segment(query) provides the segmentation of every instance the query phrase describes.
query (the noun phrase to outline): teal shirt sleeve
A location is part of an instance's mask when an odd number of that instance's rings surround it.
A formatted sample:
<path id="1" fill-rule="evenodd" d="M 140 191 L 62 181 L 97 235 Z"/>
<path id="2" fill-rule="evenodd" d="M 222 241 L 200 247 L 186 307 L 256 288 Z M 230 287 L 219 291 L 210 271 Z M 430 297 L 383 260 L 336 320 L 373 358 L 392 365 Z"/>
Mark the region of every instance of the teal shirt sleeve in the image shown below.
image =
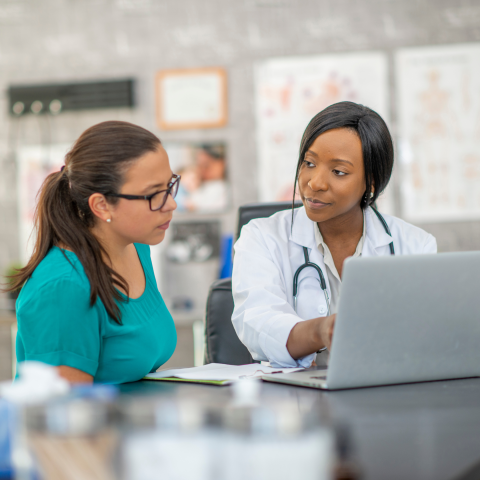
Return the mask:
<path id="1" fill-rule="evenodd" d="M 95 377 L 98 368 L 101 346 L 101 313 L 97 304 L 90 308 L 89 292 L 83 286 L 69 279 L 60 279 L 43 286 L 36 294 L 28 299 L 28 304 L 22 310 L 22 314 L 19 319 L 19 332 L 25 353 L 25 360 L 36 360 L 55 366 L 64 365 L 78 369 Z"/>

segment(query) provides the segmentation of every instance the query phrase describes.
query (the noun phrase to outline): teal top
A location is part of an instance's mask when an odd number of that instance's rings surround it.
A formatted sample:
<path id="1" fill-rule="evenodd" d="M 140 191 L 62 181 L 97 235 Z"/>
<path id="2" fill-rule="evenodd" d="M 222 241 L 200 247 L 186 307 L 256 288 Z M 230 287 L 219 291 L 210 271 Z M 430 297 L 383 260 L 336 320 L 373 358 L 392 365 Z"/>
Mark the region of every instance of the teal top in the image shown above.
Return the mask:
<path id="1" fill-rule="evenodd" d="M 148 245 L 135 244 L 145 274 L 146 284 L 143 294 L 138 299 L 129 299 L 122 294 L 127 301 L 119 303 L 122 314 L 122 325 L 116 323 L 108 314 L 100 298 L 90 307 L 90 284 L 83 267 L 77 256 L 72 252 L 53 247 L 37 267 L 22 289 L 16 304 L 18 325 L 16 348 L 17 361 L 34 360 L 57 366 L 66 365 L 83 371 L 93 376 L 95 382 L 115 384 L 136 381 L 157 369 L 169 359 L 175 350 L 177 338 L 173 320 L 158 290 L 155 278 Z"/>

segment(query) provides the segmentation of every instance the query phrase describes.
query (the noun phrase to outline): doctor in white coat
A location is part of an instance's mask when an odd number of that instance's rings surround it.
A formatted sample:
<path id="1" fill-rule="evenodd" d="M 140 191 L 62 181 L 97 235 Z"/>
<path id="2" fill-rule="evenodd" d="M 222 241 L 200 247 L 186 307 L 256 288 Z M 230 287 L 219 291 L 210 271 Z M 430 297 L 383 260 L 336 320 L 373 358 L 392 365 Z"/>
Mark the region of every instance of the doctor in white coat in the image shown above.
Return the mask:
<path id="1" fill-rule="evenodd" d="M 437 252 L 436 239 L 421 229 L 393 216 L 381 215 L 373 209 L 372 205 L 387 185 L 393 168 L 393 144 L 388 128 L 382 118 L 369 108 L 350 102 L 340 102 L 327 108 L 315 116 L 308 125 L 302 138 L 295 182 L 304 207 L 280 212 L 268 218 L 256 219 L 244 226 L 235 247 L 232 286 L 235 306 L 232 321 L 239 338 L 247 347 L 255 360 L 268 361 L 274 366 L 287 367 L 310 367 L 315 360 L 318 351 L 325 351 L 317 357 L 317 362 L 325 363 L 332 339 L 341 286 L 343 261 L 351 256 L 405 255 Z M 322 291 L 317 270 L 313 267 L 303 268 L 298 275 L 298 289 L 296 307 L 293 294 L 294 274 L 307 260 L 319 266 L 325 281 L 326 291 Z"/>

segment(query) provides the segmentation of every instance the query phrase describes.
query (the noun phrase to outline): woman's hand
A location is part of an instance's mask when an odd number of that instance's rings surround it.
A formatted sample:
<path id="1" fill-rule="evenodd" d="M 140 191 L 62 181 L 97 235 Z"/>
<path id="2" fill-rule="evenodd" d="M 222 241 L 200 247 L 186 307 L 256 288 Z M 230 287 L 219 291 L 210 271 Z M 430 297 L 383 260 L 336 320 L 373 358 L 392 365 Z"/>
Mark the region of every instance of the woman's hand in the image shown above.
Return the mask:
<path id="1" fill-rule="evenodd" d="M 318 325 L 320 338 L 324 346 L 330 351 L 333 337 L 334 329 L 336 318 L 336 314 L 334 314 L 326 317 L 322 317 L 318 320 L 321 320 Z"/>
<path id="2" fill-rule="evenodd" d="M 301 321 L 295 325 L 291 331 L 287 341 L 286 347 L 292 358 L 297 359 L 316 352 L 322 348 L 326 347 L 329 349 L 331 346 L 336 316 L 335 314 L 327 317 L 320 317 L 305 321 Z"/>

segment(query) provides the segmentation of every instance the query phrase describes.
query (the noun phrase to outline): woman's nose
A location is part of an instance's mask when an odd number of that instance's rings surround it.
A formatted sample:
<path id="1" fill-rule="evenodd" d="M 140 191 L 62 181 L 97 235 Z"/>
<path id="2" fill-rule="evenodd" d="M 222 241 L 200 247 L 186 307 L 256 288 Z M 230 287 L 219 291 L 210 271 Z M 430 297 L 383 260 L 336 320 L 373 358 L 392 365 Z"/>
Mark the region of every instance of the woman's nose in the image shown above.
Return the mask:
<path id="1" fill-rule="evenodd" d="M 173 211 L 177 208 L 177 204 L 175 200 L 170 193 L 169 195 L 168 193 L 167 199 L 164 206 L 161 209 L 162 212 L 168 212 Z"/>
<path id="2" fill-rule="evenodd" d="M 318 173 L 311 178 L 308 183 L 309 188 L 313 191 L 324 191 L 328 190 L 328 184 L 327 184 L 325 175 L 321 173 Z"/>

